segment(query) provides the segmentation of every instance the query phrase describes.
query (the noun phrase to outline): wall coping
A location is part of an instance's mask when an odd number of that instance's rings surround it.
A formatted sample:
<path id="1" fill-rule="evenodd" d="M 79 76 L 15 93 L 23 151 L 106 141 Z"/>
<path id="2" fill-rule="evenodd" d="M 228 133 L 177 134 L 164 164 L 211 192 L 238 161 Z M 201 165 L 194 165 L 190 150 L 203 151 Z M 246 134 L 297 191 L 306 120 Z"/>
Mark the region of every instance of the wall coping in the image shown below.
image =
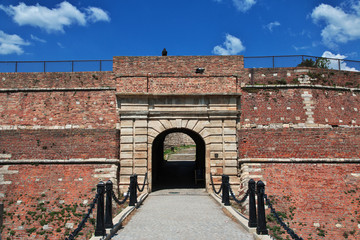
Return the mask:
<path id="1" fill-rule="evenodd" d="M 330 86 L 318 85 L 300 84 L 296 84 L 276 85 L 267 85 L 263 84 L 265 85 L 247 85 L 240 87 L 243 89 L 268 89 L 281 88 L 285 89 L 292 88 L 305 88 L 320 89 L 329 90 L 348 91 L 360 91 L 360 88 L 352 88 L 337 86 Z"/>
<path id="2" fill-rule="evenodd" d="M 116 89 L 117 88 L 109 87 L 91 87 L 89 88 L 22 88 L 0 89 L 0 93 L 3 92 L 50 92 L 48 91 L 55 92 L 74 91 L 115 91 Z"/>

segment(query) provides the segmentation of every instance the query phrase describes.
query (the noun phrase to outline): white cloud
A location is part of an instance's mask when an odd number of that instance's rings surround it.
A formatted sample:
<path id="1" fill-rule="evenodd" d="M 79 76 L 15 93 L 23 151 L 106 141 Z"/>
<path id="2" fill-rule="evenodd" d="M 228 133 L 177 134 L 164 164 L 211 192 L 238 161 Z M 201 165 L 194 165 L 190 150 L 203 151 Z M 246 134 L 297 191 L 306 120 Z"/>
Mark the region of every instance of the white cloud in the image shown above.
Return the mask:
<path id="1" fill-rule="evenodd" d="M 24 52 L 22 48 L 22 46 L 29 45 L 29 43 L 22 39 L 22 38 L 15 34 L 11 35 L 4 32 L 0 30 L 0 55 L 15 54 L 13 53 L 20 55 Z"/>
<path id="2" fill-rule="evenodd" d="M 28 25 L 44 29 L 48 32 L 64 32 L 64 27 L 69 26 L 75 24 L 82 26 L 86 25 L 88 20 L 92 22 L 103 21 L 109 21 L 110 19 L 108 15 L 102 10 L 98 8 L 92 7 L 87 8 L 84 13 L 82 12 L 74 6 L 67 1 L 63 1 L 54 8 L 50 9 L 39 4 L 29 6 L 24 3 L 20 3 L 16 6 L 11 5 L 9 6 L 0 5 L 0 9 L 6 12 L 10 16 L 12 17 L 14 22 L 21 26 Z"/>
<path id="3" fill-rule="evenodd" d="M 108 14 L 103 10 L 99 8 L 94 7 L 90 7 L 86 9 L 86 10 L 88 14 L 87 19 L 92 22 L 105 21 L 109 22 L 110 20 L 110 18 Z"/>
<path id="4" fill-rule="evenodd" d="M 298 47 L 294 45 L 292 47 L 297 51 L 309 49 L 309 46 L 300 46 Z"/>
<path id="5" fill-rule="evenodd" d="M 341 70 L 348 71 L 358 71 L 356 68 L 347 66 L 347 64 L 343 59 L 347 58 L 347 56 L 339 54 L 334 54 L 329 51 L 325 51 L 322 55 L 322 57 L 327 58 L 331 58 L 340 59 L 340 66 Z M 331 69 L 339 69 L 339 60 L 334 60 L 328 59 L 330 60 L 329 67 Z"/>
<path id="6" fill-rule="evenodd" d="M 256 1 L 254 0 L 232 0 L 233 2 L 233 3 L 237 9 L 238 10 L 242 12 L 245 12 L 249 10 L 252 6 L 256 4 Z"/>
<path id="7" fill-rule="evenodd" d="M 229 34 L 226 34 L 226 38 L 225 42 L 221 45 L 215 46 L 213 50 L 213 53 L 217 55 L 235 55 L 245 50 L 245 48 L 242 43 L 240 39 L 233 36 Z"/>
<path id="8" fill-rule="evenodd" d="M 30 36 L 32 40 L 44 43 L 48 42 L 47 41 L 43 39 L 37 37 L 31 34 Z"/>
<path id="9" fill-rule="evenodd" d="M 61 48 L 66 48 L 59 42 L 57 42 L 57 45 Z"/>
<path id="10" fill-rule="evenodd" d="M 264 26 L 264 28 L 266 28 L 270 31 L 272 32 L 274 27 L 277 27 L 281 25 L 278 21 L 273 21 L 275 22 L 270 22 L 270 23 Z"/>
<path id="11" fill-rule="evenodd" d="M 338 7 L 333 7 L 329 5 L 325 4 L 321 4 L 312 11 L 311 15 L 312 19 L 317 23 L 324 21 L 326 26 L 322 30 L 321 35 L 324 43 L 331 48 L 335 47 L 340 43 L 347 43 L 348 41 L 360 39 L 360 2 L 356 3 L 352 2 L 350 7 L 350 11 L 347 13 L 342 9 Z"/>

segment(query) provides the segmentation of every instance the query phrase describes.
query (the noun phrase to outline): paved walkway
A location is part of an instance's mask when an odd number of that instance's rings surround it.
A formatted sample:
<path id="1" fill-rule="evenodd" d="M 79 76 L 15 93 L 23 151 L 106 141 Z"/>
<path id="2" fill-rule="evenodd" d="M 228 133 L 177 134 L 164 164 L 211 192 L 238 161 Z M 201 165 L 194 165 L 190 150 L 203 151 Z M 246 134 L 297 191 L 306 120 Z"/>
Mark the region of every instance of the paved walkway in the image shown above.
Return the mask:
<path id="1" fill-rule="evenodd" d="M 223 212 L 220 205 L 206 193 L 204 189 L 169 189 L 158 191 L 151 193 L 144 203 L 135 213 L 127 224 L 111 239 L 118 240 L 142 240 L 153 239 L 160 240 L 164 239 L 169 240 L 190 240 L 194 239 L 198 240 L 225 239 L 248 240 L 253 239 L 252 235 L 244 231 L 242 227 L 227 216 Z"/>

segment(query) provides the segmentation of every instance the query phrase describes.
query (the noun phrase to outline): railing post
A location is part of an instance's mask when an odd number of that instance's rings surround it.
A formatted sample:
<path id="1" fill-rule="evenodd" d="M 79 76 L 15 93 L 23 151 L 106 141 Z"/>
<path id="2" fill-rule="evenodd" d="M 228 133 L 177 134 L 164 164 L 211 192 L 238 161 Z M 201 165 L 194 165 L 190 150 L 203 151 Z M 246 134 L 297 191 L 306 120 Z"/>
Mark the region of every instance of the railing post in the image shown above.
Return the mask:
<path id="1" fill-rule="evenodd" d="M 249 195 L 249 218 L 248 227 L 257 227 L 256 207 L 255 196 L 255 181 L 252 179 L 250 179 L 248 183 Z"/>
<path id="2" fill-rule="evenodd" d="M 268 231 L 266 227 L 265 208 L 264 199 L 265 189 L 265 185 L 260 179 L 257 184 L 257 199 L 258 205 L 257 224 L 257 228 L 256 230 L 257 234 L 264 235 L 268 234 Z"/>
<path id="3" fill-rule="evenodd" d="M 108 180 L 106 183 L 106 200 L 105 217 L 105 228 L 113 228 L 112 215 L 112 197 L 113 185 L 112 181 Z"/>
<path id="4" fill-rule="evenodd" d="M 224 174 L 222 176 L 222 203 L 226 206 L 230 206 L 229 189 L 229 176 L 228 176 Z"/>
<path id="5" fill-rule="evenodd" d="M 15 72 L 19 71 L 18 70 L 18 62 L 16 60 L 15 65 Z"/>
<path id="6" fill-rule="evenodd" d="M 102 236 L 106 235 L 106 233 L 104 221 L 104 198 L 105 186 L 104 182 L 101 181 L 97 186 L 97 193 L 99 194 L 97 202 L 97 214 L 96 223 L 95 236 Z"/>
<path id="7" fill-rule="evenodd" d="M 137 202 L 137 185 L 136 187 L 137 181 L 137 175 L 135 174 L 131 176 L 130 177 L 130 195 L 129 206 L 135 206 L 135 205 Z"/>
<path id="8" fill-rule="evenodd" d="M 275 66 L 275 56 L 272 56 L 273 68 L 274 70 Z"/>
<path id="9" fill-rule="evenodd" d="M 46 71 L 46 61 L 44 61 L 44 74 Z"/>
<path id="10" fill-rule="evenodd" d="M 100 60 L 100 73 L 102 70 L 102 60 Z"/>
<path id="11" fill-rule="evenodd" d="M 341 69 L 341 63 L 339 58 L 338 60 L 338 64 L 339 72 Z"/>
<path id="12" fill-rule="evenodd" d="M 72 65 L 72 72 L 74 72 L 74 61 L 71 61 Z"/>

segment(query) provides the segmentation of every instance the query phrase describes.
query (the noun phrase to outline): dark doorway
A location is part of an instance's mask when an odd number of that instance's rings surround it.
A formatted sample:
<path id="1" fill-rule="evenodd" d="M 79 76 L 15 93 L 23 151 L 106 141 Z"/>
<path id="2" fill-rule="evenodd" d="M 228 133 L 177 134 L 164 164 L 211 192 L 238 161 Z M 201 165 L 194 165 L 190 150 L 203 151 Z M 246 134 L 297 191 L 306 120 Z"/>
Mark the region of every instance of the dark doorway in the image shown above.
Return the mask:
<path id="1" fill-rule="evenodd" d="M 170 129 L 163 132 L 155 138 L 152 147 L 152 187 L 153 191 L 163 189 L 186 188 L 205 188 L 205 142 L 199 134 L 191 130 L 183 128 L 179 129 Z M 189 136 L 192 140 L 194 145 L 187 145 L 183 147 L 177 147 L 171 150 L 171 145 L 165 146 L 164 148 L 164 142 L 167 136 L 172 133 L 177 133 L 175 132 L 183 133 Z M 173 151 L 177 154 L 172 154 Z"/>

